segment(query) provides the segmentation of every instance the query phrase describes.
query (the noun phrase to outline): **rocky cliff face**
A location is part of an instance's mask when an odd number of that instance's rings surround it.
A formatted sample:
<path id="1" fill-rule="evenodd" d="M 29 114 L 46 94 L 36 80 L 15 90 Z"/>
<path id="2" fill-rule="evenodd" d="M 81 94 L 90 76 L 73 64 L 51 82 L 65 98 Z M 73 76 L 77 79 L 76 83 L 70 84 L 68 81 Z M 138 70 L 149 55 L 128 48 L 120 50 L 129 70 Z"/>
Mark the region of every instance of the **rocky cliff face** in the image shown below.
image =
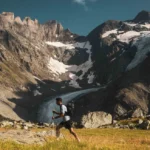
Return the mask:
<path id="1" fill-rule="evenodd" d="M 150 90 L 149 85 L 149 75 L 150 75 L 148 70 L 150 62 L 149 52 L 150 35 L 149 12 L 143 11 L 136 16 L 134 20 L 124 22 L 120 21 L 108 21 L 94 29 L 88 36 L 89 41 L 93 44 L 93 58 L 97 63 L 94 64 L 94 67 L 98 74 L 98 78 L 99 82 L 104 84 L 109 83 L 105 90 L 101 90 L 92 94 L 82 97 L 76 104 L 77 110 L 74 117 L 75 121 L 80 120 L 80 116 L 87 114 L 88 112 L 99 111 L 104 111 L 113 114 L 113 117 L 117 119 L 131 117 L 135 110 L 137 109 L 143 112 L 144 115 L 150 114 L 149 113 L 150 108 L 149 103 L 150 103 L 149 94 Z"/>
<path id="2" fill-rule="evenodd" d="M 85 37 L 73 33 L 68 29 L 64 29 L 62 25 L 56 21 L 49 21 L 44 24 L 40 24 L 37 20 L 33 20 L 27 16 L 23 21 L 18 17 L 14 17 L 13 13 L 4 12 L 0 16 L 0 82 L 1 86 L 0 107 L 2 116 L 14 119 L 29 119 L 33 111 L 36 112 L 37 106 L 41 104 L 46 97 L 87 88 L 91 88 L 101 85 L 108 85 L 108 87 L 103 91 L 88 95 L 90 97 L 83 97 L 81 101 L 76 103 L 81 110 L 78 115 L 88 113 L 88 111 L 106 111 L 114 114 L 118 117 L 127 114 L 138 107 L 143 110 L 146 115 L 149 111 L 149 75 L 148 71 L 149 63 L 149 47 L 150 35 L 149 12 L 141 11 L 133 20 L 127 21 L 120 21 L 110 20 L 97 27 L 93 30 Z M 82 108 L 81 102 L 86 103 L 85 109 Z"/>
<path id="3" fill-rule="evenodd" d="M 145 10 L 142 11 L 135 17 L 133 21 L 136 23 L 142 23 L 149 22 L 150 20 L 150 12 L 144 11 Z"/>
<path id="4" fill-rule="evenodd" d="M 0 77 L 1 91 L 0 102 L 1 114 L 2 116 L 14 119 L 18 119 L 22 118 L 25 119 L 29 117 L 30 111 L 35 110 L 45 97 L 52 96 L 63 93 L 80 89 L 89 86 L 89 84 L 94 84 L 92 71 L 91 73 L 89 68 L 92 68 L 93 64 L 91 57 L 92 57 L 91 46 L 90 42 L 85 37 L 81 37 L 77 34 L 73 34 L 69 29 L 64 29 L 62 25 L 55 20 L 49 21 L 44 24 L 40 24 L 37 20 L 31 20 L 31 18 L 27 17 L 23 20 L 20 19 L 20 17 L 14 17 L 14 13 L 3 12 L 0 16 Z"/>

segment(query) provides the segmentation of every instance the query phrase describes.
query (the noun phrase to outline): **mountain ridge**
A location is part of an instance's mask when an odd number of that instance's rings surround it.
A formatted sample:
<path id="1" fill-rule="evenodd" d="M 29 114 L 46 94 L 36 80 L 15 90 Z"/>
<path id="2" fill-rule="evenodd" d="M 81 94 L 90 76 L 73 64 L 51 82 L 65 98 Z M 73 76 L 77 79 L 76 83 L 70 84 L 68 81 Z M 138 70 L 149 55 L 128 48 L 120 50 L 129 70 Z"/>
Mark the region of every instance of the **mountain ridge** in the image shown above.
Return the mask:
<path id="1" fill-rule="evenodd" d="M 150 31 L 150 25 L 146 19 L 146 22 L 141 22 L 141 18 L 137 19 L 139 15 L 131 21 L 120 21 L 110 20 L 98 26 L 89 33 L 88 36 L 81 36 L 73 33 L 68 29 L 64 29 L 62 25 L 53 20 L 41 25 L 37 20 L 31 20 L 29 16 L 22 20 L 18 17 L 15 18 L 13 13 L 7 13 L 5 12 L 0 15 L 0 77 L 0 82 L 3 90 L 0 102 L 0 108 L 8 107 L 7 110 L 13 112 L 14 116 L 9 115 L 3 111 L 1 111 L 1 115 L 7 118 L 18 119 L 29 119 L 36 120 L 36 113 L 39 105 L 43 103 L 45 98 L 59 94 L 76 91 L 83 89 L 96 87 L 102 85 L 109 85 L 110 87 L 106 88 L 106 95 L 101 92 L 95 93 L 103 107 L 103 108 L 93 104 L 96 98 L 91 95 L 91 101 L 89 102 L 92 106 L 89 105 L 87 111 L 91 109 L 93 110 L 99 110 L 110 111 L 110 113 L 116 113 L 115 108 L 121 108 L 127 111 L 131 109 L 129 101 L 136 102 L 128 97 L 127 100 L 122 100 L 119 95 L 119 104 L 118 102 L 117 93 L 118 89 L 122 94 L 125 87 L 132 93 L 137 87 L 137 83 L 142 79 L 140 84 L 142 88 L 144 87 L 149 90 L 148 86 L 144 86 L 145 82 L 149 85 L 149 81 L 145 80 L 143 76 L 147 78 L 148 74 L 144 75 L 138 76 L 136 82 L 132 76 L 131 80 L 132 86 L 125 84 L 123 80 L 127 80 L 128 76 L 132 71 L 134 75 L 137 67 L 138 69 L 143 70 L 140 66 L 146 61 L 149 53 L 148 46 Z M 147 107 L 145 102 L 150 100 L 144 96 L 145 100 L 140 106 L 135 103 L 135 107 L 139 107 L 143 110 Z M 107 97 L 101 103 L 101 96 Z M 123 87 L 118 87 L 118 82 L 122 83 Z M 113 100 L 110 99 L 109 94 L 113 96 Z M 140 22 L 135 22 L 135 20 L 140 20 Z M 123 104 L 128 107 L 124 108 Z M 109 89 L 113 89 L 114 93 Z M 146 105 L 143 109 L 142 105 Z M 118 116 L 121 115 L 119 111 Z M 137 73 L 141 74 L 138 70 Z M 11 93 L 9 94 L 3 94 L 4 93 Z M 112 103 L 111 107 L 108 106 Z"/>

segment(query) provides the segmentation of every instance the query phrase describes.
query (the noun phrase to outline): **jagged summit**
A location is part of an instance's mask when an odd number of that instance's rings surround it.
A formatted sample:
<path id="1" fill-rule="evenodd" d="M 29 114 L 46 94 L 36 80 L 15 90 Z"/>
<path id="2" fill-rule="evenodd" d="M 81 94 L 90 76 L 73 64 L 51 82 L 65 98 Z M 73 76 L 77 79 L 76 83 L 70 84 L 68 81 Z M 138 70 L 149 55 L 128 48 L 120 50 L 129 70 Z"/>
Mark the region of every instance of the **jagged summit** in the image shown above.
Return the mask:
<path id="1" fill-rule="evenodd" d="M 25 37 L 32 40 L 35 39 L 33 40 L 56 41 L 62 41 L 67 42 L 72 40 L 77 37 L 77 35 L 72 33 L 69 29 L 69 32 L 68 29 L 64 29 L 61 23 L 60 23 L 55 20 L 50 20 L 44 23 L 45 24 L 40 24 L 38 20 L 37 19 L 33 20 L 29 17 L 26 17 L 22 20 L 19 16 L 15 17 L 14 13 L 10 12 L 2 12 L 4 13 L 0 14 L 0 29 L 2 30 L 9 29 L 14 32 L 16 32 Z"/>
<path id="2" fill-rule="evenodd" d="M 133 21 L 136 23 L 150 22 L 150 12 L 144 10 L 142 11 L 135 17 Z"/>
<path id="3" fill-rule="evenodd" d="M 9 118 L 20 118 L 15 115 L 17 114 L 26 118 L 30 118 L 29 110 L 35 111 L 37 107 L 43 102 L 43 99 L 49 96 L 55 96 L 58 94 L 63 94 L 68 92 L 77 91 L 77 89 L 83 89 L 96 87 L 102 85 L 107 85 L 110 83 L 115 83 L 110 87 L 106 88 L 104 92 L 99 91 L 95 94 L 96 96 L 86 100 L 86 105 L 88 101 L 88 107 L 85 107 L 87 111 L 93 111 L 103 109 L 103 111 L 115 112 L 119 116 L 134 108 L 139 107 L 147 113 L 149 108 L 147 101 L 148 102 L 150 82 L 149 78 L 150 74 L 149 69 L 149 61 L 150 25 L 149 21 L 150 17 L 150 12 L 142 11 L 136 16 L 134 20 L 126 21 L 109 20 L 100 25 L 90 32 L 88 36 L 84 37 L 74 34 L 68 29 L 64 29 L 62 25 L 55 20 L 49 21 L 41 25 L 37 20 L 33 20 L 29 17 L 25 17 L 22 21 L 20 17 L 15 17 L 13 13 L 9 12 L 3 12 L 0 16 L 0 86 L 0 99 L 4 101 L 5 104 L 0 102 L 0 115 Z M 6 107 L 10 105 L 12 109 Z M 83 106 L 80 111 L 83 112 Z M 19 97 L 21 92 L 22 98 Z M 140 101 L 142 96 L 143 102 Z M 34 85 L 38 83 L 38 87 Z M 34 116 L 37 112 L 33 112 Z M 113 111 L 115 107 L 117 110 Z"/>

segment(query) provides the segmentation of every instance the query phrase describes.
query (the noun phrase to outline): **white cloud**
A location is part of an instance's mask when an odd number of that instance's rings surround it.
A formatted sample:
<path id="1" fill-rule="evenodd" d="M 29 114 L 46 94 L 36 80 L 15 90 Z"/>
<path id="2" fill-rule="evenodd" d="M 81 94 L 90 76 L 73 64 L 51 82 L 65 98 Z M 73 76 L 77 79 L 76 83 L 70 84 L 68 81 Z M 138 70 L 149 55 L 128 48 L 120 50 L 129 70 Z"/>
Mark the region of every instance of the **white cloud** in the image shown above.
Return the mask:
<path id="1" fill-rule="evenodd" d="M 99 0 L 74 0 L 72 1 L 80 5 L 84 6 L 84 7 L 86 11 L 88 10 L 87 3 L 88 2 L 97 2 Z"/>
<path id="2" fill-rule="evenodd" d="M 86 0 L 74 0 L 74 2 L 85 6 L 86 4 Z"/>

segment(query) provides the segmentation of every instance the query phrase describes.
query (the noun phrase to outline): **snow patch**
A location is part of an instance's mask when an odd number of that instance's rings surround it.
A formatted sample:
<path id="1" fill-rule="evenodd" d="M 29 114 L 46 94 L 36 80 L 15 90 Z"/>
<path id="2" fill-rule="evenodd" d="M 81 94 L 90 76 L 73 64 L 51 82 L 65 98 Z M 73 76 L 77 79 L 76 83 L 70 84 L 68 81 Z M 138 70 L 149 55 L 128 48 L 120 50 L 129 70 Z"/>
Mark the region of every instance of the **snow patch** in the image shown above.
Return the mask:
<path id="1" fill-rule="evenodd" d="M 115 30 L 111 30 L 106 32 L 102 35 L 102 38 L 106 38 L 107 37 L 111 34 L 117 34 L 117 30 L 119 29 L 113 29 Z"/>
<path id="2" fill-rule="evenodd" d="M 128 32 L 121 34 L 117 35 L 117 39 L 122 42 L 128 43 L 134 38 L 140 36 L 140 32 L 132 31 L 128 31 Z"/>
<path id="3" fill-rule="evenodd" d="M 71 79 L 73 79 L 77 76 L 75 74 L 71 73 L 69 73 L 69 78 Z"/>
<path id="4" fill-rule="evenodd" d="M 150 24 L 146 23 L 145 25 L 141 25 L 142 27 L 146 27 L 146 28 L 150 29 Z"/>
<path id="5" fill-rule="evenodd" d="M 145 27 L 149 29 L 150 29 L 150 24 L 149 23 L 141 24 L 129 23 L 125 22 L 125 24 L 131 26 L 131 27 L 138 26 Z"/>
<path id="6" fill-rule="evenodd" d="M 52 91 L 56 92 L 56 90 L 51 88 Z"/>
<path id="7" fill-rule="evenodd" d="M 126 25 L 133 27 L 137 25 L 138 24 L 133 23 L 129 23 L 125 22 Z"/>
<path id="8" fill-rule="evenodd" d="M 150 31 L 145 31 L 143 32 L 142 32 L 141 36 L 135 41 L 133 42 L 133 46 L 136 46 L 137 47 L 137 51 L 134 58 L 129 65 L 128 65 L 126 70 L 128 70 L 126 71 L 130 70 L 135 67 L 146 59 L 147 55 L 150 51 Z"/>
<path id="9" fill-rule="evenodd" d="M 53 57 L 56 58 L 57 58 L 55 54 Z"/>
<path id="10" fill-rule="evenodd" d="M 116 60 L 116 57 L 110 60 L 112 61 L 109 62 L 112 62 Z"/>
<path id="11" fill-rule="evenodd" d="M 96 83 L 97 87 L 98 86 L 102 85 L 100 83 Z"/>
<path id="12" fill-rule="evenodd" d="M 42 80 L 35 76 L 32 76 L 39 81 L 44 84 L 46 84 L 46 83 L 42 81 Z"/>
<path id="13" fill-rule="evenodd" d="M 38 96 L 42 95 L 43 94 L 38 91 L 39 90 L 35 90 L 34 89 L 33 94 L 35 97 Z"/>
<path id="14" fill-rule="evenodd" d="M 94 77 L 94 72 L 90 72 L 90 73 L 87 78 L 88 78 L 88 84 L 92 84 L 94 80 L 95 76 Z"/>
<path id="15" fill-rule="evenodd" d="M 91 46 L 89 42 L 83 42 L 69 43 L 56 42 L 52 42 L 46 41 L 48 42 L 44 42 L 48 45 L 49 45 L 60 48 L 71 49 L 69 50 L 77 48 L 88 49 L 88 50 L 91 49 Z"/>
<path id="16" fill-rule="evenodd" d="M 71 80 L 69 83 L 70 86 L 75 88 L 79 88 L 80 89 L 81 88 L 79 84 L 76 80 Z"/>
<path id="17" fill-rule="evenodd" d="M 91 58 L 92 54 L 91 50 L 92 46 L 91 46 L 89 41 L 80 43 L 78 42 L 73 44 L 69 44 L 67 45 L 63 43 L 59 42 L 45 42 L 48 44 L 58 47 L 64 47 L 68 49 L 68 48 L 73 49 L 78 48 L 85 49 L 86 51 L 89 55 L 88 60 L 84 63 L 78 66 L 76 65 L 67 65 L 51 57 L 50 59 L 49 57 L 49 61 L 48 66 L 49 70 L 56 74 L 56 75 L 60 75 L 65 73 L 70 72 L 69 75 L 69 77 L 71 80 L 69 84 L 71 85 L 69 86 L 74 86 L 76 88 L 81 88 L 77 82 L 78 79 L 81 80 L 83 79 L 83 77 L 93 65 L 92 59 Z M 80 76 L 76 76 L 75 72 L 76 73 L 80 72 L 78 71 L 82 71 L 82 74 Z"/>
<path id="18" fill-rule="evenodd" d="M 75 47 L 74 48 L 73 44 L 65 44 L 61 42 L 51 42 L 47 41 L 46 44 L 49 45 L 60 48 L 70 49 L 74 49 Z"/>
<path id="19" fill-rule="evenodd" d="M 58 75 L 61 74 L 65 73 L 69 70 L 67 69 L 71 66 L 65 65 L 64 63 L 57 61 L 59 60 L 54 59 L 51 57 L 48 64 L 48 68 L 53 72 Z"/>

